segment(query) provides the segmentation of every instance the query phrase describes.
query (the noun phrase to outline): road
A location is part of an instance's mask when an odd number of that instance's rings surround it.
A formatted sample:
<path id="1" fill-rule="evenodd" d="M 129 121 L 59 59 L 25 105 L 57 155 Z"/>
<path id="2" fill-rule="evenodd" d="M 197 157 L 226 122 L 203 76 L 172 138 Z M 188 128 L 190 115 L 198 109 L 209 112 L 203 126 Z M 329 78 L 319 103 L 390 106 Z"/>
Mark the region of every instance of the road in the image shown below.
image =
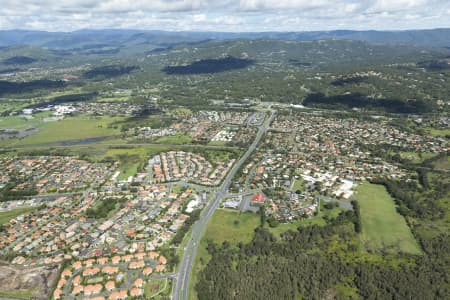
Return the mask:
<path id="1" fill-rule="evenodd" d="M 198 248 L 201 238 L 210 219 L 219 205 L 221 200 L 226 196 L 232 180 L 239 169 L 253 152 L 268 129 L 275 116 L 275 112 L 271 110 L 271 115 L 259 128 L 256 136 L 253 142 L 244 154 L 229 172 L 210 203 L 206 207 L 202 212 L 198 221 L 194 224 L 191 236 L 188 242 L 183 256 L 175 283 L 172 298 L 176 300 L 182 299 L 187 300 L 188 298 L 188 288 L 190 276 L 190 272 L 192 268 L 196 252 Z"/>

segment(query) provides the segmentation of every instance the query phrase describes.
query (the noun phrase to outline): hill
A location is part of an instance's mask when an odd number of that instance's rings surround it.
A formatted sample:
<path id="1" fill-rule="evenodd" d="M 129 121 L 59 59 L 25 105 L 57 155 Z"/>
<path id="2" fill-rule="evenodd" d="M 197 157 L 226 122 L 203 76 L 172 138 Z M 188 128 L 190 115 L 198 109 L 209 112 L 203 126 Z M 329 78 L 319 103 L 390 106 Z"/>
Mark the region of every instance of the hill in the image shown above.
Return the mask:
<path id="1" fill-rule="evenodd" d="M 450 47 L 450 28 L 441 29 L 396 31 L 357 31 L 347 30 L 300 32 L 262 32 L 238 33 L 216 32 L 180 32 L 137 30 L 118 30 L 114 29 L 96 30 L 87 29 L 70 32 L 53 32 L 22 30 L 10 30 L 0 31 L 0 46 L 23 45 L 29 45 L 46 47 L 54 49 L 69 49 L 82 47 L 103 46 L 144 45 L 143 44 L 151 45 L 170 46 L 182 43 L 194 43 L 211 39 L 217 40 L 240 39 L 276 39 L 302 41 L 309 41 L 329 39 L 343 39 L 364 41 L 373 43 L 410 45 L 428 47 Z"/>

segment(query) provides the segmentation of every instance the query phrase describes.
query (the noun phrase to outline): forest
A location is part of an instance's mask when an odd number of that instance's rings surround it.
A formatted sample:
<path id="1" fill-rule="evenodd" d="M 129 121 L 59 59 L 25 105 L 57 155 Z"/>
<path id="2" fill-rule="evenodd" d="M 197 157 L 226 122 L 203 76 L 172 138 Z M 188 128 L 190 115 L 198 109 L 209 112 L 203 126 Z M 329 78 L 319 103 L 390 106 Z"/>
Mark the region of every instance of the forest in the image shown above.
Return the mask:
<path id="1" fill-rule="evenodd" d="M 116 77 L 131 73 L 133 71 L 139 69 L 139 67 L 135 66 L 126 66 L 115 65 L 111 65 L 107 66 L 97 67 L 95 68 L 85 72 L 82 76 L 87 79 L 91 79 L 99 77 L 104 77 L 109 78 Z"/>
<path id="2" fill-rule="evenodd" d="M 364 95 L 358 93 L 342 94 L 344 95 L 326 96 L 321 93 L 307 95 L 303 103 L 306 106 L 328 108 L 344 108 L 348 109 L 355 108 L 361 108 L 380 109 L 390 113 L 427 113 L 432 111 L 432 105 L 422 100 L 415 100 L 407 101 L 396 99 L 371 99 Z"/>
<path id="3" fill-rule="evenodd" d="M 371 252 L 361 252 L 359 234 L 360 227 L 358 202 L 353 203 L 353 210 L 342 212 L 334 219 L 329 219 L 324 227 L 316 225 L 299 227 L 296 231 L 286 231 L 278 240 L 263 226 L 256 229 L 252 241 L 247 244 L 240 243 L 236 245 L 226 242 L 218 245 L 209 240 L 207 249 L 212 258 L 199 275 L 199 279 L 195 288 L 199 299 L 446 299 L 450 293 L 449 285 L 450 277 L 446 269 L 450 262 L 450 241 L 446 222 L 448 208 L 445 204 L 449 191 L 449 181 L 441 172 L 436 163 L 446 156 L 443 154 L 410 167 L 418 171 L 418 181 L 374 180 L 374 183 L 385 185 L 398 204 L 398 210 L 404 216 L 423 250 L 424 255 L 414 255 L 405 253 Z"/>
<path id="4" fill-rule="evenodd" d="M 254 64 L 254 60 L 235 58 L 237 57 L 227 56 L 228 57 L 217 59 L 204 59 L 197 61 L 185 66 L 168 66 L 161 70 L 167 74 L 174 75 L 204 74 L 210 74 L 215 73 L 246 68 Z"/>
<path id="5" fill-rule="evenodd" d="M 0 95 L 11 94 L 19 94 L 28 93 L 36 90 L 40 90 L 60 88 L 64 87 L 65 83 L 63 81 L 43 80 L 34 80 L 26 82 L 13 82 L 1 80 L 0 83 Z"/>
<path id="6" fill-rule="evenodd" d="M 25 65 L 30 64 L 38 60 L 35 59 L 30 57 L 24 56 L 15 56 L 4 60 L 3 61 L 2 63 L 6 65 Z"/>

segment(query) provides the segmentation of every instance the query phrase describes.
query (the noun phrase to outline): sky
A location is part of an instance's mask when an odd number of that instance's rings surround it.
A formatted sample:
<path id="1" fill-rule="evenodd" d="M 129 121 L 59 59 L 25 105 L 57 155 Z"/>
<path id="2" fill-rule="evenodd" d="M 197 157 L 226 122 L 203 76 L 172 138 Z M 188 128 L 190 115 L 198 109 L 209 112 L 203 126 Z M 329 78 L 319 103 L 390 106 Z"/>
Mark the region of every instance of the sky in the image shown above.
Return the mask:
<path id="1" fill-rule="evenodd" d="M 450 28 L 450 0 L 101 0 L 0 0 L 0 29 L 20 29 L 58 31 L 70 31 L 87 28 L 92 29 L 114 28 L 183 31 L 222 31 L 226 32 L 261 31 L 306 31 L 344 29 L 365 30 L 394 30 L 440 28 Z"/>

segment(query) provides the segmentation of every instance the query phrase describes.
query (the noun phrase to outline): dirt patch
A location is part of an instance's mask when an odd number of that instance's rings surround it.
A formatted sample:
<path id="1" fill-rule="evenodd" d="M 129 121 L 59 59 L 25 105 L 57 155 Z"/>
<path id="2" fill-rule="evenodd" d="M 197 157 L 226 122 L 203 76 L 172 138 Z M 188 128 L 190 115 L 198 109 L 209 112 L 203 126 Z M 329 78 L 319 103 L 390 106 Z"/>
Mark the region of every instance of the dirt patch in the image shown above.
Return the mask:
<path id="1" fill-rule="evenodd" d="M 0 299 L 12 298 L 25 299 L 47 299 L 51 291 L 54 280 L 55 282 L 58 271 L 58 266 L 50 266 L 30 268 L 25 268 L 14 266 L 12 266 L 0 263 Z"/>

